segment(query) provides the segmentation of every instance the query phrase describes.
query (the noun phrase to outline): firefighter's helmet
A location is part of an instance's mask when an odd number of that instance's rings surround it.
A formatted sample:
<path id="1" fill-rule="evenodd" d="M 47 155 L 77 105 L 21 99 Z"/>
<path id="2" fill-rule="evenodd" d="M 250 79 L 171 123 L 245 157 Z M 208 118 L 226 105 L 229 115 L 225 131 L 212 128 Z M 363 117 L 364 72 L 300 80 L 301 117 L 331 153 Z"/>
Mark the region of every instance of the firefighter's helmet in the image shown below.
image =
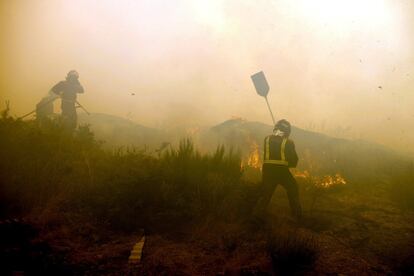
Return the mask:
<path id="1" fill-rule="evenodd" d="M 67 75 L 66 79 L 68 80 L 71 79 L 77 79 L 79 78 L 79 74 L 76 70 L 72 70 L 68 72 Z"/>
<path id="2" fill-rule="evenodd" d="M 279 120 L 275 125 L 273 130 L 275 131 L 279 130 L 285 133 L 285 136 L 289 136 L 291 132 L 291 125 L 287 120 L 283 119 L 281 120 Z"/>

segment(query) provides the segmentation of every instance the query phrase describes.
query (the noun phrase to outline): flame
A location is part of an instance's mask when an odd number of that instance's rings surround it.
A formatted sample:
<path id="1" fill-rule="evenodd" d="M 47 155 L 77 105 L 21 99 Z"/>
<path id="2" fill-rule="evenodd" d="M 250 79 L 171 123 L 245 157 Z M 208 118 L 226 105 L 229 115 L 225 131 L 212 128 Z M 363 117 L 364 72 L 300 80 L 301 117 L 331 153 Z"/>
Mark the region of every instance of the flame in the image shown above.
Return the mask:
<path id="1" fill-rule="evenodd" d="M 329 188 L 334 186 L 345 185 L 346 183 L 346 181 L 338 172 L 335 176 L 327 175 L 323 177 L 321 183 L 320 181 L 320 186 L 323 188 Z"/>
<path id="2" fill-rule="evenodd" d="M 247 164 L 252 167 L 256 168 L 260 168 L 261 166 L 261 162 L 259 152 L 259 147 L 255 141 L 254 143 L 251 148 L 252 148 L 251 152 L 249 156 Z"/>
<path id="3" fill-rule="evenodd" d="M 295 177 L 301 178 L 305 178 L 306 179 L 310 177 L 309 172 L 306 170 L 305 170 L 302 172 L 297 170 L 295 173 Z"/>
<path id="4" fill-rule="evenodd" d="M 246 166 L 257 169 L 261 169 L 262 165 L 262 163 L 259 152 L 259 146 L 256 141 L 249 139 L 248 144 L 249 142 L 250 149 L 248 157 L 244 160 L 243 161 L 241 165 L 242 169 L 245 165 Z"/>
<path id="5" fill-rule="evenodd" d="M 305 170 L 303 171 L 296 171 L 295 173 L 295 177 L 302 178 L 309 181 L 315 188 L 324 189 L 332 188 L 333 187 L 347 184 L 345 178 L 338 173 L 334 175 L 315 176 L 311 176 L 309 172 L 310 171 Z"/>

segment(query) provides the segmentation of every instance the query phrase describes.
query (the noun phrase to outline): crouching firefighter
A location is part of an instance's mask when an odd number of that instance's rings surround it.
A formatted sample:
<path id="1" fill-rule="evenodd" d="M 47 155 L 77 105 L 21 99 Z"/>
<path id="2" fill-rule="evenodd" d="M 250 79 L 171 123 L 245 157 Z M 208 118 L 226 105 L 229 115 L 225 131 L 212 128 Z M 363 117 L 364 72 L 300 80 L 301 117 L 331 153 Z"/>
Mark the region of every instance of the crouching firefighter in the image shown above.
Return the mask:
<path id="1" fill-rule="evenodd" d="M 277 185 L 280 184 L 286 189 L 292 214 L 296 218 L 300 218 L 302 214 L 301 206 L 299 200 L 299 195 L 297 182 L 290 172 L 289 168 L 293 168 L 297 166 L 298 158 L 295 148 L 294 142 L 288 138 L 291 131 L 291 124 L 286 120 L 281 120 L 276 123 L 273 132 L 273 134 L 266 137 L 264 141 L 264 158 L 262 170 L 262 185 L 259 194 L 259 198 L 253 214 L 258 217 L 263 217 Z"/>

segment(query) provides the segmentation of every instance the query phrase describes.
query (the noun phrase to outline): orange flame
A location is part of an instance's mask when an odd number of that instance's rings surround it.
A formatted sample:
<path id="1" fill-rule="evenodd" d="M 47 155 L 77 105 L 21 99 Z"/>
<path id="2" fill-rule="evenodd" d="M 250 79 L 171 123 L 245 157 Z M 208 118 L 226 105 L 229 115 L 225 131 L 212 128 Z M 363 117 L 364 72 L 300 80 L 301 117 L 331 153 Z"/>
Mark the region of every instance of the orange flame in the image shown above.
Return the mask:
<path id="1" fill-rule="evenodd" d="M 337 174 L 333 176 L 329 175 L 324 176 L 322 179 L 322 180 L 319 185 L 323 188 L 327 188 L 340 185 L 345 185 L 346 183 L 345 179 L 338 173 Z"/>
<path id="2" fill-rule="evenodd" d="M 296 171 L 295 173 L 295 177 L 302 178 L 310 181 L 314 187 L 322 189 L 327 189 L 336 186 L 344 185 L 347 184 L 347 183 L 343 176 L 342 176 L 338 173 L 334 175 L 316 176 L 311 176 L 309 172 L 310 171 L 304 170 L 306 171 Z"/>
<path id="3" fill-rule="evenodd" d="M 247 158 L 242 161 L 241 167 L 247 166 L 256 169 L 261 169 L 262 163 L 259 152 L 259 146 L 254 140 L 250 140 L 249 138 L 249 143 L 250 149 L 249 154 Z"/>
<path id="4" fill-rule="evenodd" d="M 295 173 L 295 177 L 302 178 L 306 179 L 310 177 L 309 172 L 306 170 L 302 171 L 296 171 Z"/>
<path id="5" fill-rule="evenodd" d="M 253 142 L 251 149 L 252 149 L 249 156 L 247 164 L 252 167 L 255 168 L 260 168 L 261 166 L 261 162 L 259 152 L 259 147 L 256 142 Z"/>

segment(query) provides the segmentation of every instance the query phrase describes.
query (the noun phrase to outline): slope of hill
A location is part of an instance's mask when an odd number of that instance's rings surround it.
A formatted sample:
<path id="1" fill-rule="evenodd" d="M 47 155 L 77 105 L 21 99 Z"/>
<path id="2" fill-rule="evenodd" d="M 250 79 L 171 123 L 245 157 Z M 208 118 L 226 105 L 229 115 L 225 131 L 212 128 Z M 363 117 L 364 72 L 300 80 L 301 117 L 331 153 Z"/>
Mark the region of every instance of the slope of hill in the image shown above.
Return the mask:
<path id="1" fill-rule="evenodd" d="M 175 131 L 164 132 L 160 130 L 143 126 L 125 119 L 113 115 L 95 113 L 88 116 L 82 113 L 79 117 L 79 124 L 89 124 L 98 139 L 104 141 L 106 146 L 130 146 L 156 148 L 162 143 L 166 141 L 174 143 L 185 136 L 191 136 L 200 150 L 205 151 L 214 150 L 220 143 L 240 152 L 243 157 L 251 166 L 259 168 L 261 164 L 264 137 L 272 132 L 272 126 L 259 122 L 255 122 L 239 119 L 233 119 L 225 121 L 208 129 L 202 129 L 195 134 L 191 132 Z M 298 170 L 310 170 L 315 174 L 333 174 L 340 173 L 348 179 L 360 182 L 385 181 L 390 181 L 390 176 L 406 169 L 411 159 L 384 146 L 361 140 L 349 140 L 336 138 L 303 129 L 293 126 L 291 137 L 295 142 L 300 159 Z"/>
<path id="2" fill-rule="evenodd" d="M 90 125 L 91 129 L 95 134 L 98 140 L 104 141 L 106 145 L 119 147 L 120 146 L 135 146 L 139 147 L 148 146 L 155 146 L 161 143 L 165 134 L 156 129 L 143 126 L 128 120 L 116 116 L 100 113 L 92 113 L 91 115 L 81 114 L 79 116 L 79 125 Z"/>
<path id="3" fill-rule="evenodd" d="M 313 173 L 324 174 L 331 174 L 340 173 L 345 175 L 349 179 L 358 180 L 359 182 L 367 180 L 387 180 L 393 172 L 404 167 L 411 159 L 384 146 L 360 140 L 350 140 L 335 138 L 322 134 L 301 129 L 293 126 L 291 137 L 295 142 L 297 151 L 300 157 L 299 170 L 307 170 L 311 169 Z M 241 151 L 243 155 L 256 154 L 262 155 L 263 141 L 265 136 L 269 135 L 272 131 L 272 126 L 257 122 L 251 122 L 239 119 L 231 119 L 212 127 L 205 137 L 214 144 L 220 143 L 227 146 L 231 146 Z"/>

